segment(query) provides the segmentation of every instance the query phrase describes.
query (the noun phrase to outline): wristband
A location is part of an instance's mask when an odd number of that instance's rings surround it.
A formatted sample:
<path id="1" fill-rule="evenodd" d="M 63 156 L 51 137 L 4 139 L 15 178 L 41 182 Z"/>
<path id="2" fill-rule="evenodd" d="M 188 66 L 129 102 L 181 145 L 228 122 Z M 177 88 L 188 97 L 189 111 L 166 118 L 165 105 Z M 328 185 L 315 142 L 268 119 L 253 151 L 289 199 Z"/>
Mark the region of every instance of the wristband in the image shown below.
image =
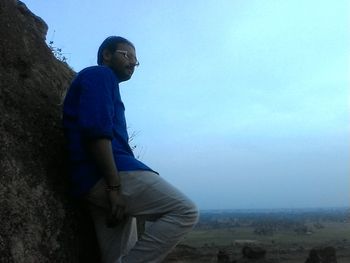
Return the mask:
<path id="1" fill-rule="evenodd" d="M 114 191 L 120 191 L 121 185 L 122 184 L 117 184 L 119 185 L 108 185 L 106 186 L 106 190 L 107 192 Z"/>

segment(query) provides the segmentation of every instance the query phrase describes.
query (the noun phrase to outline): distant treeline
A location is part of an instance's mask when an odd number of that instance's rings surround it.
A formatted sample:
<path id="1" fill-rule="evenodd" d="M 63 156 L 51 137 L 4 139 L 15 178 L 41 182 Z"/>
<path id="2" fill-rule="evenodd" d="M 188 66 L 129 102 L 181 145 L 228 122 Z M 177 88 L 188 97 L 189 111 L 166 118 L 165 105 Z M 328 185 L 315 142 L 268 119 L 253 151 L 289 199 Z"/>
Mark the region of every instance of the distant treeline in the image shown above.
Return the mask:
<path id="1" fill-rule="evenodd" d="M 271 225 L 287 226 L 288 225 L 298 225 L 310 222 L 350 222 L 350 208 L 331 208 L 327 209 L 324 208 L 320 209 L 314 209 L 272 210 L 207 210 L 201 211 L 200 220 L 196 228 L 207 227 L 210 225 L 216 228 L 225 227 Z"/>

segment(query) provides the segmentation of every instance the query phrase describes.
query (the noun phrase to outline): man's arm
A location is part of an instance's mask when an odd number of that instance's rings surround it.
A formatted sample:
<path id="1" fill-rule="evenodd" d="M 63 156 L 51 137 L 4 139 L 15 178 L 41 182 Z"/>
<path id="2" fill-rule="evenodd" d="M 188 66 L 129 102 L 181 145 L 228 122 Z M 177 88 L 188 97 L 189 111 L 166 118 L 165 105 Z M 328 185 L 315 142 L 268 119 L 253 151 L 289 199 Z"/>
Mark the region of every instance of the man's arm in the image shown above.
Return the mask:
<path id="1" fill-rule="evenodd" d="M 114 160 L 111 142 L 109 139 L 102 138 L 89 141 L 87 144 L 88 151 L 95 162 L 101 174 L 103 175 L 107 185 L 108 196 L 110 201 L 111 209 L 111 218 L 109 219 L 109 223 L 111 226 L 115 225 L 117 220 L 122 220 L 124 216 L 125 206 L 125 202 L 121 194 L 120 188 L 121 184 L 121 180 Z"/>
<path id="2" fill-rule="evenodd" d="M 109 139 L 101 138 L 102 139 L 97 139 L 89 141 L 87 145 L 88 145 L 88 150 L 92 157 L 96 163 L 100 172 L 104 176 L 107 186 L 114 186 L 122 184 L 119 176 L 117 168 L 114 160 L 111 142 Z"/>

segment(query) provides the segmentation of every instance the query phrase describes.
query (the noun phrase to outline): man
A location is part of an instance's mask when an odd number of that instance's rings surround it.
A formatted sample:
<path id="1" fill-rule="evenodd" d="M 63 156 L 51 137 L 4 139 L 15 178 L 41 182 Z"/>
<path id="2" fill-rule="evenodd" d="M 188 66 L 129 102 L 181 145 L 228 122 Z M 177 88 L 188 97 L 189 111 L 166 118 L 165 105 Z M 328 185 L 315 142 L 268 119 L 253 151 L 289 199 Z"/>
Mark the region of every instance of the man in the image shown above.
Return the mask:
<path id="1" fill-rule="evenodd" d="M 68 144 L 70 163 L 70 171 L 73 187 L 73 193 L 87 202 L 94 222 L 103 262 L 129 262 L 133 263 L 144 262 L 161 262 L 182 237 L 194 227 L 198 217 L 198 211 L 195 205 L 185 195 L 168 183 L 150 168 L 135 158 L 128 142 L 128 135 L 124 112 L 124 105 L 119 94 L 119 83 L 130 79 L 138 63 L 134 45 L 125 38 L 113 36 L 104 40 L 98 51 L 98 66 L 89 67 L 81 71 L 73 81 L 68 91 L 64 102 L 63 117 L 63 123 Z M 148 227 L 138 241 L 133 237 L 135 233 L 135 221 L 133 217 L 152 217 L 154 222 Z"/>

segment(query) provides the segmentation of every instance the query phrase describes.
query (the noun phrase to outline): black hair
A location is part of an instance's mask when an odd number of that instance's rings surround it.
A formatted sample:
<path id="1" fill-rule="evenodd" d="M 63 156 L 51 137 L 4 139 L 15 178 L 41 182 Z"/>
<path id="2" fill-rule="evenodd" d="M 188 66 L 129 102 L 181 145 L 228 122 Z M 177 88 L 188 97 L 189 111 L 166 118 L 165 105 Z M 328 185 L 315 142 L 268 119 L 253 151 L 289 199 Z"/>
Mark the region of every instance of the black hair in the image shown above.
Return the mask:
<path id="1" fill-rule="evenodd" d="M 122 37 L 118 36 L 109 36 L 103 41 L 98 50 L 97 57 L 97 63 L 98 65 L 102 65 L 103 63 L 103 51 L 107 49 L 109 51 L 112 53 L 117 49 L 117 45 L 122 43 L 127 44 L 135 48 L 133 44 L 128 40 Z"/>

